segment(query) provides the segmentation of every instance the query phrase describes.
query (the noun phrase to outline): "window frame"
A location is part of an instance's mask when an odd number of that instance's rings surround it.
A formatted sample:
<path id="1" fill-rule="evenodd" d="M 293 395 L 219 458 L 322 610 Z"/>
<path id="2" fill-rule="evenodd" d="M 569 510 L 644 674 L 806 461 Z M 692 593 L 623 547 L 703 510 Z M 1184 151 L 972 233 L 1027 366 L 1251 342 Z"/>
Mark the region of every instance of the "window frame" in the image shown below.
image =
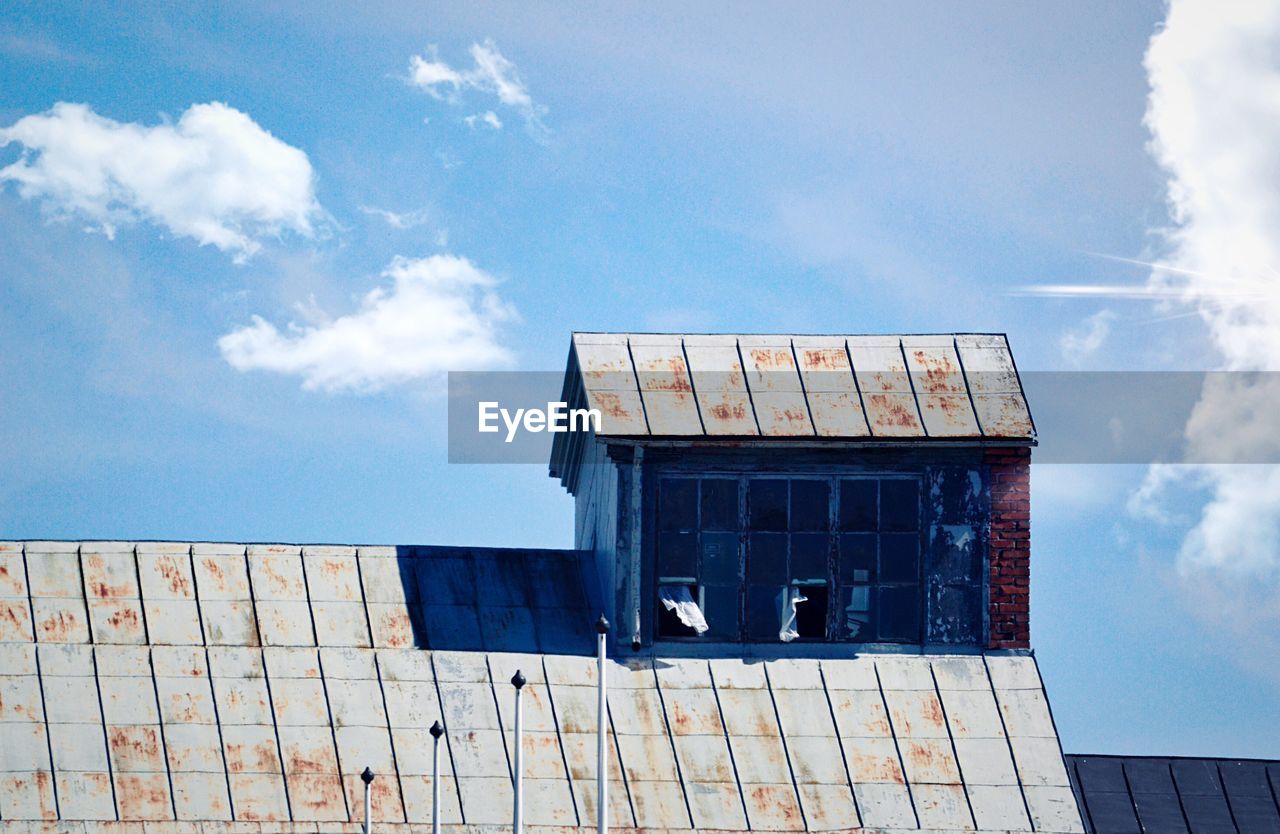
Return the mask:
<path id="1" fill-rule="evenodd" d="M 905 468 L 816 464 L 797 471 L 760 471 L 748 468 L 699 465 L 662 465 L 644 473 L 652 488 L 646 490 L 652 510 L 645 528 L 650 543 L 645 549 L 650 567 L 647 598 L 654 607 L 649 639 L 656 643 L 724 643 L 785 646 L 784 642 L 750 637 L 748 621 L 750 508 L 749 483 L 754 480 L 781 480 L 788 483 L 787 500 L 789 528 L 791 491 L 790 481 L 820 481 L 828 484 L 828 508 L 826 530 L 815 531 L 827 539 L 827 567 L 825 580 L 795 580 L 790 571 L 790 537 L 801 531 L 785 530 L 788 541 L 788 573 L 785 588 L 823 586 L 827 595 L 824 637 L 797 637 L 792 644 L 877 645 L 899 646 L 927 644 L 928 638 L 930 521 L 926 499 L 929 482 L 928 467 Z M 701 480 L 732 479 L 737 485 L 738 502 L 737 537 L 737 586 L 736 636 L 661 634 L 659 588 L 668 584 L 696 585 L 700 607 L 706 596 L 701 562 L 702 506 Z M 916 571 L 914 581 L 883 582 L 879 575 L 880 539 L 887 531 L 871 530 L 877 541 L 877 574 L 872 582 L 843 584 L 840 574 L 841 521 L 840 517 L 841 481 L 896 481 L 915 483 L 917 501 L 915 527 L 915 537 Z M 843 601 L 847 587 L 868 587 L 874 610 L 881 587 L 914 587 L 917 607 L 914 639 L 886 639 L 881 635 L 878 611 L 874 640 L 843 636 Z M 662 481 L 672 478 L 693 480 L 696 484 L 694 499 L 698 504 L 694 517 L 695 550 L 699 554 L 692 583 L 687 576 L 662 575 L 659 562 L 663 530 L 661 514 Z M 982 618 L 985 624 L 985 604 Z"/>

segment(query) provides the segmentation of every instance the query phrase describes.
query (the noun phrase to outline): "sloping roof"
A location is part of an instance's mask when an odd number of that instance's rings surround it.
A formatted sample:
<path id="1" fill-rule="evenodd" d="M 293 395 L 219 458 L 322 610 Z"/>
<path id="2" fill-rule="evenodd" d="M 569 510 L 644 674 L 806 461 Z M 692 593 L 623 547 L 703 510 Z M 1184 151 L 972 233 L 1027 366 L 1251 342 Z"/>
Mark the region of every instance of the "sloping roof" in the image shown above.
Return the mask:
<path id="1" fill-rule="evenodd" d="M 578 554 L 552 551 L 262 546 L 210 544 L 29 542 L 0 546 L 0 832 L 31 834 L 21 820 L 55 819 L 84 834 L 109 834 L 90 820 L 200 821 L 203 834 L 263 832 L 339 831 L 338 823 L 362 819 L 360 771 L 373 768 L 376 832 L 415 834 L 430 817 L 430 724 L 439 717 L 447 728 L 443 750 L 444 818 L 451 831 L 510 822 L 513 672 L 525 673 L 526 823 L 589 828 L 594 823 L 595 665 L 590 656 L 590 619 L 584 616 L 578 643 L 542 630 L 554 610 L 572 619 L 587 612 L 570 570 Z M 1005 830 L 1081 831 L 1081 825 L 1037 668 L 1031 657 L 881 655 L 836 660 L 644 659 L 609 665 L 611 812 L 615 828 L 757 830 Z M 504 651 L 512 634 L 532 631 L 528 652 Z M 191 834 L 175 823 L 156 822 L 151 834 Z M 413 617 L 422 616 L 428 649 L 420 649 Z"/>
<path id="2" fill-rule="evenodd" d="M 1280 832 L 1280 761 L 1189 758 L 1073 755 L 1067 757 L 1070 776 L 1078 795 L 1088 832 L 1099 834 L 1124 834 L 1128 832 L 1160 832 L 1164 834 L 1269 834 Z"/>
<path id="3" fill-rule="evenodd" d="M 1006 337 L 1001 334 L 851 336 L 757 335 L 689 335 L 574 333 L 565 386 L 579 385 L 589 405 L 602 411 L 602 436 L 831 438 L 860 439 L 989 438 L 1027 441 L 1034 438 L 1034 429 Z"/>

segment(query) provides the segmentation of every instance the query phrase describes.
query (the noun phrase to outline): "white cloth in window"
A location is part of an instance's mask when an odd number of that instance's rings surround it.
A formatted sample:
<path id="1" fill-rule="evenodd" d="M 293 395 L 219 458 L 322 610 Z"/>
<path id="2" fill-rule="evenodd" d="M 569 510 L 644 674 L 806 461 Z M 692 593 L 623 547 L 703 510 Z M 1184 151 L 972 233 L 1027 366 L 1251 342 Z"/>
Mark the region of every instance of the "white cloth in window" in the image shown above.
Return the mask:
<path id="1" fill-rule="evenodd" d="M 703 614 L 691 595 L 688 587 L 683 585 L 660 586 L 659 591 L 661 602 L 667 610 L 673 611 L 682 623 L 700 635 L 709 629 Z"/>
<path id="2" fill-rule="evenodd" d="M 799 633 L 795 628 L 797 617 L 797 605 L 808 600 L 802 593 L 800 588 L 790 588 L 783 591 L 784 603 L 781 617 L 782 621 L 779 638 L 782 642 L 787 643 L 798 637 Z"/>

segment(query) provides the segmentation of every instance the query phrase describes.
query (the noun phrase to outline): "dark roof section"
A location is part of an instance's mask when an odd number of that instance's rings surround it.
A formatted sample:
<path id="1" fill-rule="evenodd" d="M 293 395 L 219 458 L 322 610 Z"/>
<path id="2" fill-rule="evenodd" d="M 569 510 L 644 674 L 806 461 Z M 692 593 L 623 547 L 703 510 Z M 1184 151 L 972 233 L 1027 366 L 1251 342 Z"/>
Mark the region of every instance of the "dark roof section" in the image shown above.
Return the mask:
<path id="1" fill-rule="evenodd" d="M 1087 831 L 1096 834 L 1140 834 L 1147 831 L 1162 834 L 1280 834 L 1280 761 L 1224 759 L 1067 755 L 1068 772 L 1079 802 Z"/>

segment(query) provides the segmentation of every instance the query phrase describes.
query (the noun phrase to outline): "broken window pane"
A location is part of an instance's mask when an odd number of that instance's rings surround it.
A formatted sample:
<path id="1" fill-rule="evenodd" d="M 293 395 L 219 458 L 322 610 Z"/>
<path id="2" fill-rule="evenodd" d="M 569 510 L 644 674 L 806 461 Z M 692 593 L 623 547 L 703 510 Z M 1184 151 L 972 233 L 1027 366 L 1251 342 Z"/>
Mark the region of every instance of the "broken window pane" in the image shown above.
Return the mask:
<path id="1" fill-rule="evenodd" d="M 881 480 L 880 523 L 879 529 L 883 532 L 890 531 L 913 531 L 918 529 L 919 505 L 919 486 L 916 480 L 894 479 L 896 480 Z"/>
<path id="2" fill-rule="evenodd" d="M 981 562 L 977 544 L 977 533 L 968 525 L 938 525 L 933 528 L 930 552 L 932 558 L 931 579 L 942 583 L 975 582 L 980 579 Z"/>
<path id="3" fill-rule="evenodd" d="M 659 635 L 665 637 L 694 637 L 699 633 L 695 627 L 702 620 L 700 610 L 695 617 L 688 606 L 693 605 L 695 611 L 698 592 L 697 585 L 664 585 L 659 587 L 658 621 Z"/>
<path id="4" fill-rule="evenodd" d="M 825 639 L 829 592 L 828 585 L 802 585 L 799 590 L 807 600 L 796 607 L 796 618 L 795 629 L 802 639 Z"/>
<path id="5" fill-rule="evenodd" d="M 738 505 L 738 481 L 729 479 L 702 479 L 701 484 L 701 519 L 700 526 L 702 530 L 735 531 L 739 528 Z"/>
<path id="6" fill-rule="evenodd" d="M 696 515 L 697 511 L 697 480 L 682 478 L 665 478 L 660 481 L 659 492 L 659 526 L 661 530 L 682 531 L 693 531 L 697 529 Z"/>
<path id="7" fill-rule="evenodd" d="M 804 480 L 793 480 L 790 489 L 790 531 L 825 531 L 829 529 L 830 509 L 829 498 L 830 488 L 826 481 Z"/>
<path id="8" fill-rule="evenodd" d="M 873 480 L 842 480 L 840 487 L 839 518 L 841 531 L 851 532 L 874 531 L 877 527 L 878 521 L 877 482 Z"/>
<path id="9" fill-rule="evenodd" d="M 787 528 L 787 512 L 788 498 L 787 481 L 779 479 L 749 480 L 748 489 L 748 501 L 750 524 L 750 529 L 760 531 L 773 531 L 784 532 Z"/>

